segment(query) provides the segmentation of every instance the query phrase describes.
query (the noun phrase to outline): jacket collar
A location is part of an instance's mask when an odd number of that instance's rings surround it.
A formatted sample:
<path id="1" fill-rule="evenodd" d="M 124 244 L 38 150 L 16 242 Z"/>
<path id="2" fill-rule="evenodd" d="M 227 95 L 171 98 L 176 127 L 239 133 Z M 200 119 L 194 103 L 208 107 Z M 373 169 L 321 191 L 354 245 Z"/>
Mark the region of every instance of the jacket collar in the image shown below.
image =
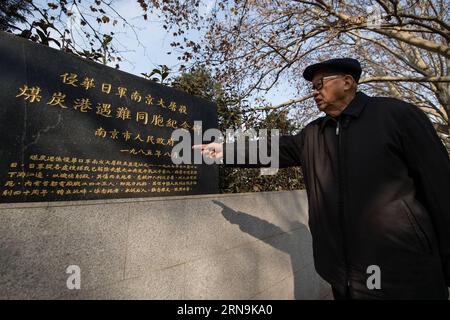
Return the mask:
<path id="1" fill-rule="evenodd" d="M 343 110 L 342 114 L 344 114 L 357 118 L 360 114 L 364 108 L 368 101 L 369 97 L 370 96 L 368 96 L 362 92 L 358 91 L 355 96 L 354 98 L 347 107 Z"/>
<path id="2" fill-rule="evenodd" d="M 321 122 L 320 127 L 320 131 L 324 130 L 323 129 L 329 121 L 330 120 L 334 120 L 335 123 L 338 119 L 338 118 L 343 116 L 347 118 L 349 117 L 358 118 L 366 105 L 370 97 L 365 94 L 365 93 L 358 91 L 353 99 L 349 104 L 342 112 L 340 116 L 335 118 L 328 115 L 327 115 L 321 119 L 323 119 Z"/>

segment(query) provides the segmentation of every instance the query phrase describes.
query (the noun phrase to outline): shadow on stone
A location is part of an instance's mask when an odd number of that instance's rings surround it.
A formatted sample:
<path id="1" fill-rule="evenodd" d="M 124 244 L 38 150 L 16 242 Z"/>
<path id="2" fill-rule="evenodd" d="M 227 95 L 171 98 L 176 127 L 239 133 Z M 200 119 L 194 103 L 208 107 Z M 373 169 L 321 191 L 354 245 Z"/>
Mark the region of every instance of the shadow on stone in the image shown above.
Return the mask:
<path id="1" fill-rule="evenodd" d="M 231 223 L 239 226 L 240 230 L 256 238 L 289 255 L 291 263 L 294 285 L 294 295 L 295 299 L 311 299 L 310 293 L 317 292 L 318 288 L 313 287 L 318 285 L 318 282 L 311 278 L 308 269 L 314 269 L 311 265 L 313 261 L 312 252 L 311 238 L 309 230 L 304 224 L 297 221 L 291 221 L 289 230 L 284 230 L 277 226 L 267 221 L 243 212 L 234 210 L 217 200 L 211 201 L 221 207 L 223 217 Z M 283 236 L 282 242 L 277 236 Z M 305 270 L 308 274 L 302 275 Z M 319 278 L 316 274 L 313 278 Z"/>

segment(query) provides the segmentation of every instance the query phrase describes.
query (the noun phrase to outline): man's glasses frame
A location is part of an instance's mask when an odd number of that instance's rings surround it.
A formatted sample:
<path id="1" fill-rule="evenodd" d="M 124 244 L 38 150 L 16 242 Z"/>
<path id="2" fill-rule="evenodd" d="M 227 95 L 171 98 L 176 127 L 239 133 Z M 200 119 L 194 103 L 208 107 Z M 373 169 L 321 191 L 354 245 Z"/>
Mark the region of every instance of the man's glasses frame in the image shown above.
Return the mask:
<path id="1" fill-rule="evenodd" d="M 332 75 L 323 77 L 319 79 L 320 80 L 315 82 L 317 83 L 312 82 L 311 86 L 311 90 L 312 92 L 321 90 L 322 89 L 324 84 L 324 80 L 326 80 L 333 79 L 338 77 L 345 76 L 342 74 L 338 74 L 340 75 Z"/>

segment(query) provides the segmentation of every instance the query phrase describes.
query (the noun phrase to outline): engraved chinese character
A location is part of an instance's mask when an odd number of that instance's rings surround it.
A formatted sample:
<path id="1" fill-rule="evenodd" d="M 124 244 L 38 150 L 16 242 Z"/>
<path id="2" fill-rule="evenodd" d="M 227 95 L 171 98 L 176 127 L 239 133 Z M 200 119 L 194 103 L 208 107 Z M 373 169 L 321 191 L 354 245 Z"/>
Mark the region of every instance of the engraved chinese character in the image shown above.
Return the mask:
<path id="1" fill-rule="evenodd" d="M 174 140 L 171 138 L 169 138 L 167 142 L 167 145 L 174 146 Z"/>
<path id="2" fill-rule="evenodd" d="M 168 107 L 168 109 L 175 112 L 177 107 L 176 103 L 172 101 L 172 103 L 171 101 Z"/>
<path id="3" fill-rule="evenodd" d="M 19 89 L 20 91 L 18 95 L 15 96 L 17 97 L 24 96 L 24 100 L 28 100 L 30 102 L 39 102 L 41 99 L 40 93 L 41 89 L 38 87 L 34 87 L 28 88 L 28 86 L 26 85 L 24 85 L 20 88 Z"/>
<path id="4" fill-rule="evenodd" d="M 58 106 L 62 108 L 67 108 L 67 107 L 63 105 L 66 95 L 60 92 L 56 92 L 55 94 L 54 92 L 50 100 L 47 104 L 53 106 Z"/>
<path id="5" fill-rule="evenodd" d="M 160 115 L 153 115 L 153 117 L 151 123 L 151 124 L 162 127 L 164 126 L 164 120 L 162 116 Z"/>
<path id="6" fill-rule="evenodd" d="M 131 119 L 131 111 L 126 107 L 119 107 L 116 111 L 116 118 L 124 120 Z"/>
<path id="7" fill-rule="evenodd" d="M 190 125 L 185 121 L 179 126 L 182 128 L 187 130 L 190 129 Z"/>
<path id="8" fill-rule="evenodd" d="M 145 151 L 141 149 L 140 148 L 139 153 L 146 155 L 150 155 L 148 154 L 150 153 Z"/>
<path id="9" fill-rule="evenodd" d="M 146 112 L 137 112 L 136 115 L 136 120 L 137 122 L 142 121 L 143 121 L 145 125 L 146 124 L 148 123 L 148 113 Z"/>
<path id="10" fill-rule="evenodd" d="M 156 139 L 156 144 L 165 145 L 164 140 L 166 139 L 159 137 Z"/>
<path id="11" fill-rule="evenodd" d="M 115 94 L 119 96 L 119 98 L 125 97 L 126 95 L 127 88 L 123 87 L 118 87 L 117 90 L 118 92 Z"/>
<path id="12" fill-rule="evenodd" d="M 126 131 L 122 133 L 123 138 L 124 136 L 125 141 L 127 141 L 131 139 L 131 133 L 128 131 Z"/>
<path id="13" fill-rule="evenodd" d="M 99 136 L 100 137 L 105 138 L 107 133 L 106 130 L 101 127 L 99 128 L 97 128 L 95 132 L 95 136 Z"/>
<path id="14" fill-rule="evenodd" d="M 109 104 L 101 103 L 97 103 L 97 111 L 96 113 L 102 116 L 107 117 L 111 117 L 111 105 Z"/>
<path id="15" fill-rule="evenodd" d="M 102 92 L 109 94 L 111 90 L 112 87 L 111 84 L 106 83 L 102 83 Z"/>
<path id="16" fill-rule="evenodd" d="M 164 100 L 161 98 L 160 98 L 157 104 L 157 105 L 161 107 L 166 108 L 164 104 Z"/>
<path id="17" fill-rule="evenodd" d="M 187 114 L 187 107 L 184 105 L 180 105 L 179 108 L 179 113 L 182 113 Z"/>
<path id="18" fill-rule="evenodd" d="M 86 112 L 93 108 L 90 108 L 91 104 L 90 100 L 88 98 L 85 98 L 81 99 L 76 99 L 74 102 L 74 106 L 73 106 L 75 110 L 79 110 L 77 109 L 79 108 L 81 112 Z"/>
<path id="19" fill-rule="evenodd" d="M 155 144 L 154 137 L 155 136 L 147 136 L 147 141 L 146 142 L 148 143 Z"/>
<path id="20" fill-rule="evenodd" d="M 71 85 L 72 86 L 77 87 L 76 82 L 78 81 L 78 77 L 77 74 L 69 73 L 65 73 L 59 76 L 62 77 L 62 82 L 65 84 Z"/>
<path id="21" fill-rule="evenodd" d="M 151 95 L 147 95 L 145 98 L 145 102 L 147 105 L 151 105 L 152 104 L 154 99 Z"/>
<path id="22" fill-rule="evenodd" d="M 202 127 L 202 126 L 198 124 L 194 124 L 193 129 L 194 133 L 198 134 L 201 133 Z"/>
<path id="23" fill-rule="evenodd" d="M 118 137 L 119 131 L 115 129 L 111 131 L 110 130 L 111 138 L 114 139 L 118 139 Z"/>
<path id="24" fill-rule="evenodd" d="M 7 182 L 3 185 L 6 187 L 14 187 L 15 185 L 14 181 L 5 181 Z"/>
<path id="25" fill-rule="evenodd" d="M 140 102 L 141 100 L 141 96 L 139 92 L 138 91 L 134 91 L 131 95 L 131 97 L 130 97 L 132 101 Z"/>
<path id="26" fill-rule="evenodd" d="M 85 77 L 81 84 L 79 84 L 87 90 L 96 86 L 94 84 L 94 79 L 92 78 Z"/>
<path id="27" fill-rule="evenodd" d="M 168 127 L 172 128 L 177 129 L 177 120 L 174 120 L 169 118 L 166 123 L 166 127 Z"/>

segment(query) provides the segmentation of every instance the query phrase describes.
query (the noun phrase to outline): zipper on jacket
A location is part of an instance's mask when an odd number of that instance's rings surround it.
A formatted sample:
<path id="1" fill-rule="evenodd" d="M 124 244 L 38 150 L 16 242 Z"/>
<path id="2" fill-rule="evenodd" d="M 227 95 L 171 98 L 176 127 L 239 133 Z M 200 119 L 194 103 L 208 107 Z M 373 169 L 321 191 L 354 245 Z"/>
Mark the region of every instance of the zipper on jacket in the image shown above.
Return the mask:
<path id="1" fill-rule="evenodd" d="M 338 191 L 339 203 L 339 213 L 340 225 L 342 233 L 343 247 L 344 258 L 345 268 L 345 281 L 349 291 L 350 288 L 349 269 L 347 250 L 346 241 L 345 214 L 344 197 L 345 192 L 344 191 L 344 175 L 343 170 L 344 158 L 343 160 L 342 132 L 340 132 L 340 125 L 341 117 L 337 120 L 336 130 L 336 134 L 338 137 L 338 181 L 339 187 L 338 185 L 339 193 Z"/>

